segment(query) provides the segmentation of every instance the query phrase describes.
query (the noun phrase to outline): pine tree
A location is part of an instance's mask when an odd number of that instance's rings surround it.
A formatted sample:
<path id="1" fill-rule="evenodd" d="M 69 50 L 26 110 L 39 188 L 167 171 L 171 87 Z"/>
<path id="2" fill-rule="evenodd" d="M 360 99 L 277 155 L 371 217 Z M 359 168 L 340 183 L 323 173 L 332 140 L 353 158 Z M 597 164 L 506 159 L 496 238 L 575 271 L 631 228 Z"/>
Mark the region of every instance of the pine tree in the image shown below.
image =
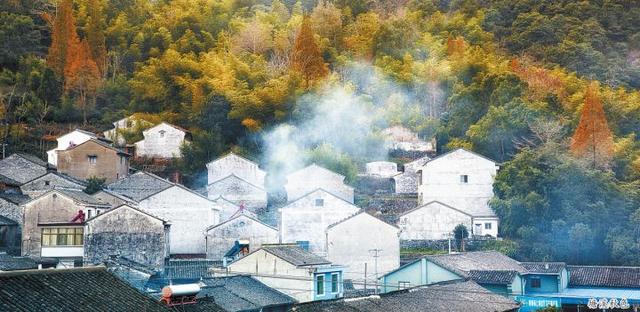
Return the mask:
<path id="1" fill-rule="evenodd" d="M 91 56 L 97 65 L 101 75 L 104 75 L 106 64 L 106 55 L 107 55 L 104 31 L 105 27 L 101 1 L 97 0 L 88 0 L 89 15 L 86 30 L 86 39 L 90 48 Z"/>
<path id="2" fill-rule="evenodd" d="M 610 161 L 613 155 L 614 145 L 612 133 L 608 125 L 600 97 L 598 84 L 594 82 L 587 87 L 582 111 L 579 123 L 573 136 L 570 150 L 576 156 L 591 159 L 594 167 L 608 167 Z"/>
<path id="3" fill-rule="evenodd" d="M 98 67 L 91 57 L 91 51 L 87 40 L 83 40 L 79 42 L 76 40 L 70 43 L 67 53 L 67 61 L 64 69 L 65 85 L 65 91 L 75 96 L 76 102 L 83 114 L 83 122 L 87 124 L 87 112 L 90 97 L 94 96 L 100 84 L 100 73 Z"/>
<path id="4" fill-rule="evenodd" d="M 48 66 L 57 74 L 61 77 L 64 73 L 64 69 L 67 61 L 68 50 L 71 45 L 78 40 L 73 13 L 73 5 L 72 0 L 62 0 L 59 4 L 56 16 L 53 22 L 51 45 L 48 51 L 47 62 Z"/>
<path id="5" fill-rule="evenodd" d="M 328 73 L 328 68 L 322 56 L 319 48 L 315 41 L 314 34 L 311 28 L 310 18 L 306 15 L 303 19 L 302 24 L 297 36 L 296 36 L 294 48 L 292 54 L 292 65 L 293 69 L 301 73 L 305 80 L 307 88 L 310 86 L 310 82 L 325 77 Z"/>

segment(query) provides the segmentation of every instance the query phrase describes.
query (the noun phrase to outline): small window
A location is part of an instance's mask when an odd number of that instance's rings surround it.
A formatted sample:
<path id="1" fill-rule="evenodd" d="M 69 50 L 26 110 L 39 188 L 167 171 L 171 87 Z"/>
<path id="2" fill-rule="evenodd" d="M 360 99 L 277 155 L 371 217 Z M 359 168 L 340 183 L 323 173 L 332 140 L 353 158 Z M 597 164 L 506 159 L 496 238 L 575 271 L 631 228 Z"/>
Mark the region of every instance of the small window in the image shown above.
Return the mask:
<path id="1" fill-rule="evenodd" d="M 49 186 L 50 185 L 50 181 L 48 180 L 47 180 L 44 182 L 45 186 Z"/>
<path id="2" fill-rule="evenodd" d="M 317 275 L 316 280 L 316 293 L 319 297 L 320 296 L 324 295 L 324 275 Z"/>
<path id="3" fill-rule="evenodd" d="M 163 138 L 165 136 L 165 132 L 167 131 L 163 130 L 160 130 L 159 133 L 161 138 Z"/>
<path id="4" fill-rule="evenodd" d="M 95 155 L 90 155 L 89 154 L 88 159 L 89 164 L 93 165 L 97 163 L 97 156 Z"/>
<path id="5" fill-rule="evenodd" d="M 302 249 L 306 251 L 309 251 L 309 241 L 296 241 L 297 246 Z"/>
<path id="6" fill-rule="evenodd" d="M 315 202 L 315 206 L 324 206 L 324 199 L 316 199 Z"/>
<path id="7" fill-rule="evenodd" d="M 401 289 L 405 289 L 410 287 L 410 282 L 408 281 L 398 281 L 398 287 L 399 291 Z"/>
<path id="8" fill-rule="evenodd" d="M 339 277 L 337 273 L 333 273 L 331 276 L 331 289 L 332 293 L 338 293 L 339 291 Z"/>
<path id="9" fill-rule="evenodd" d="M 530 282 L 531 288 L 540 288 L 541 286 L 541 282 L 540 278 L 534 277 L 536 278 L 531 278 Z"/>
<path id="10" fill-rule="evenodd" d="M 485 222 L 484 227 L 486 230 L 491 230 L 492 228 L 492 223 L 486 223 Z"/>
<path id="11" fill-rule="evenodd" d="M 88 212 L 87 215 L 87 219 L 90 219 L 92 216 L 92 211 L 90 210 L 86 211 Z"/>
<path id="12" fill-rule="evenodd" d="M 460 175 L 460 182 L 463 183 L 468 183 L 468 175 Z"/>

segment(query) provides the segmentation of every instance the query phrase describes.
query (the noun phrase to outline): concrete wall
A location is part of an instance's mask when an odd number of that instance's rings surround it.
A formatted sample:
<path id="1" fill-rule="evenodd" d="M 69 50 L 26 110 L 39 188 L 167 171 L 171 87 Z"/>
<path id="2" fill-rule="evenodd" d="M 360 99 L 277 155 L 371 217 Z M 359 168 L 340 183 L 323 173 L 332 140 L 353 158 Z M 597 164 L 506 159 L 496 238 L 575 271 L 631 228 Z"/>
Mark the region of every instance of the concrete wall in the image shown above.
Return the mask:
<path id="1" fill-rule="evenodd" d="M 170 158 L 181 157 L 181 153 L 180 148 L 185 141 L 185 132 L 165 123 L 162 123 L 154 127 L 148 129 L 143 132 L 144 140 L 135 143 L 136 152 L 136 156 L 145 157 Z"/>
<path id="2" fill-rule="evenodd" d="M 417 191 L 422 204 L 436 200 L 476 216 L 494 215 L 488 205 L 488 201 L 493 195 L 493 183 L 498 167 L 494 162 L 462 149 L 458 149 L 426 163 L 422 168 L 422 180 Z M 468 183 L 461 182 L 461 175 L 468 175 Z"/>
<path id="3" fill-rule="evenodd" d="M 313 275 L 308 270 L 308 268 L 299 268 L 263 250 L 259 250 L 239 260 L 230 264 L 228 268 L 231 273 L 240 274 L 250 274 L 255 278 L 266 285 L 288 295 L 301 302 L 305 302 L 312 301 L 314 297 L 314 288 Z M 289 278 L 282 278 L 273 275 L 285 275 Z"/>
<path id="4" fill-rule="evenodd" d="M 417 240 L 439 240 L 445 238 L 446 234 L 451 233 L 458 224 L 464 224 L 471 231 L 472 217 L 435 201 L 427 205 L 402 215 L 398 221 L 398 225 L 401 229 L 400 238 L 404 240 L 408 240 L 412 239 Z"/>
<path id="5" fill-rule="evenodd" d="M 536 293 L 555 293 L 561 291 L 561 288 L 559 291 L 558 287 L 561 281 L 559 280 L 561 277 L 557 275 L 538 275 L 530 274 L 532 275 L 527 275 L 524 281 L 525 290 L 525 294 Z M 541 288 L 531 288 L 531 278 L 539 278 L 541 283 L 540 284 Z"/>
<path id="6" fill-rule="evenodd" d="M 170 250 L 172 254 L 205 254 L 205 237 L 204 235 L 206 228 L 219 222 L 219 212 L 215 203 L 191 191 L 179 186 L 174 186 L 165 190 L 139 202 L 139 208 L 167 221 L 171 224 Z"/>
<path id="7" fill-rule="evenodd" d="M 212 183 L 233 174 L 255 185 L 264 189 L 266 172 L 260 169 L 257 163 L 255 163 L 237 155 L 231 153 L 207 164 L 208 176 L 208 184 Z"/>
<path id="8" fill-rule="evenodd" d="M 57 166 L 57 160 L 58 156 L 56 151 L 64 150 L 74 145 L 78 145 L 83 143 L 95 137 L 83 132 L 77 131 L 73 131 L 62 136 L 56 139 L 58 144 L 57 147 L 51 150 L 47 151 L 48 161 L 51 165 Z"/>
<path id="9" fill-rule="evenodd" d="M 217 181 L 207 186 L 207 194 L 209 199 L 215 199 L 221 196 L 237 205 L 241 205 L 241 204 L 255 212 L 258 208 L 263 208 L 267 206 L 267 192 L 262 188 L 257 187 L 235 176 L 227 176 L 227 177 Z"/>
<path id="10" fill-rule="evenodd" d="M 165 227 L 162 220 L 150 216 L 127 206 L 123 206 L 88 221 L 85 226 L 84 255 L 84 262 L 90 264 L 101 264 L 112 255 L 117 255 L 156 268 L 161 268 L 168 253 L 165 237 Z"/>
<path id="11" fill-rule="evenodd" d="M 234 203 L 229 201 L 221 197 L 216 198 L 210 198 L 217 206 L 219 209 L 220 219 L 220 223 L 228 220 L 235 214 L 239 211 L 240 207 Z M 242 212 L 249 215 L 253 217 L 257 217 L 254 213 L 246 209 Z"/>
<path id="12" fill-rule="evenodd" d="M 425 258 L 424 258 L 407 265 L 381 278 L 382 287 L 382 291 L 386 292 L 423 285 L 426 285 L 440 282 L 461 279 L 460 276 L 450 271 L 445 269 L 440 266 L 429 261 Z"/>
<path id="13" fill-rule="evenodd" d="M 323 190 L 318 190 L 282 208 L 280 212 L 281 232 L 281 239 L 283 243 L 294 243 L 297 241 L 309 241 L 310 251 L 323 256 L 326 252 L 326 237 L 325 232 L 328 226 L 338 222 L 358 212 L 359 208 Z M 316 200 L 323 200 L 323 206 L 316 206 Z"/>
<path id="14" fill-rule="evenodd" d="M 327 259 L 336 264 L 346 266 L 344 278 L 360 281 L 364 280 L 365 264 L 367 268 L 367 284 L 375 284 L 376 262 L 372 250 L 376 249 L 380 250 L 377 259 L 377 271 L 380 276 L 398 268 L 400 263 L 399 229 L 388 224 L 366 213 L 360 214 L 336 225 L 327 230 Z M 357 288 L 363 288 L 362 284 L 353 284 Z"/>
<path id="15" fill-rule="evenodd" d="M 498 235 L 499 219 L 496 217 L 485 217 L 481 218 L 473 218 L 473 228 L 468 229 L 475 235 L 482 236 L 486 236 L 488 235 L 492 237 L 497 237 Z"/>
<path id="16" fill-rule="evenodd" d="M 234 246 L 235 241 L 240 240 L 248 240 L 250 251 L 260 248 L 262 244 L 269 243 L 278 243 L 279 238 L 277 230 L 245 215 L 239 215 L 233 219 L 222 223 L 212 228 L 207 231 L 207 259 L 221 260 L 225 254 Z"/>
<path id="17" fill-rule="evenodd" d="M 24 220 L 22 238 L 22 255 L 36 257 L 40 257 L 41 241 L 41 227 L 38 226 L 38 223 L 56 223 L 68 222 L 77 214 L 78 210 L 85 210 L 85 215 L 88 215 L 87 207 L 77 204 L 71 199 L 56 192 L 51 192 L 23 205 L 24 207 Z"/>
<path id="18" fill-rule="evenodd" d="M 108 183 L 127 176 L 129 168 L 129 161 L 127 157 L 110 148 L 93 141 L 88 141 L 69 150 L 57 151 L 58 155 L 58 171 L 77 178 L 85 180 L 92 177 L 96 177 L 105 178 Z M 97 156 L 96 162 L 92 164 L 89 160 L 89 156 Z"/>
<path id="19" fill-rule="evenodd" d="M 391 177 L 399 173 L 398 171 L 397 164 L 392 162 L 382 161 L 375 162 L 371 162 L 366 164 L 366 174 L 370 176 L 381 177 Z"/>
<path id="20" fill-rule="evenodd" d="M 20 186 L 20 188 L 23 194 L 28 195 L 32 197 L 36 197 L 47 192 L 55 188 L 63 188 L 79 190 L 84 190 L 85 186 L 82 185 L 68 179 L 62 177 L 53 173 L 49 173 L 45 175 Z"/>
<path id="21" fill-rule="evenodd" d="M 289 202 L 293 201 L 319 188 L 321 188 L 332 193 L 337 196 L 351 203 L 354 202 L 354 189 L 344 183 L 344 177 L 314 164 L 305 168 L 295 172 L 287 176 L 287 182 L 285 186 L 285 189 L 287 193 L 287 198 Z"/>

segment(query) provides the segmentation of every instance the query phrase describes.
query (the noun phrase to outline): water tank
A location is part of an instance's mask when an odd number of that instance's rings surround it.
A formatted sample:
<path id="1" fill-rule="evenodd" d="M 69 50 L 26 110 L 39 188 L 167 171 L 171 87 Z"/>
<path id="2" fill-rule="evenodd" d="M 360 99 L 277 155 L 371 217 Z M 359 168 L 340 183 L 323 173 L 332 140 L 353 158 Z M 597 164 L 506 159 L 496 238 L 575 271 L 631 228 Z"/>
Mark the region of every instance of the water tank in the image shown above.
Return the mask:
<path id="1" fill-rule="evenodd" d="M 165 286 L 162 290 L 162 298 L 169 298 L 179 296 L 194 296 L 200 292 L 200 286 L 197 284 L 184 284 L 180 285 L 173 285 Z"/>

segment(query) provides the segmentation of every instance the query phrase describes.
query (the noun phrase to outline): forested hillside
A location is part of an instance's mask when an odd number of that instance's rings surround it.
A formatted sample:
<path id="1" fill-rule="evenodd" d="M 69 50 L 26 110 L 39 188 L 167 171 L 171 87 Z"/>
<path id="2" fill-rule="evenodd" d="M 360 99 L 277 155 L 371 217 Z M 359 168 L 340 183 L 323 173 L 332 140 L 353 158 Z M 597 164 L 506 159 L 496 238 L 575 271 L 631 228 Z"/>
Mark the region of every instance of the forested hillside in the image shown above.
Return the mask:
<path id="1" fill-rule="evenodd" d="M 149 120 L 164 120 L 191 130 L 194 142 L 183 149 L 184 159 L 176 164 L 193 184 L 205 163 L 231 148 L 278 168 L 285 167 L 294 153 L 304 162 L 315 161 L 353 177 L 356 166 L 379 156 L 377 131 L 389 125 L 403 124 L 425 137 L 436 137 L 440 152 L 463 146 L 501 162 L 492 205 L 501 218 L 501 235 L 507 239 L 496 247 L 521 260 L 562 260 L 574 263 L 640 264 L 640 145 L 636 137 L 640 129 L 640 3 L 625 0 L 583 1 L 490 0 L 304 1 L 282 0 L 9 0 L 0 2 L 0 97 L 1 137 L 9 152 L 25 151 L 43 156 L 55 136 L 77 126 L 98 132 L 111 128 L 111 122 L 134 113 Z"/>

